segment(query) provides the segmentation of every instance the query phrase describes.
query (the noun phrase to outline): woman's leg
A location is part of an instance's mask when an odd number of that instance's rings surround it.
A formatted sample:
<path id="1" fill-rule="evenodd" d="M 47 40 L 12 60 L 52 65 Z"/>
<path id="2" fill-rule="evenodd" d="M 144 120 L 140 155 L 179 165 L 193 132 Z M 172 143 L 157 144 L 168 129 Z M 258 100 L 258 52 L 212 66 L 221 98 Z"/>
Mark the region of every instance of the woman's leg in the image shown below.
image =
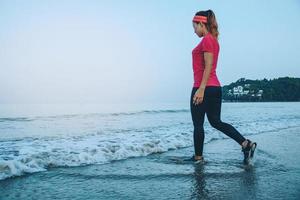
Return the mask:
<path id="1" fill-rule="evenodd" d="M 195 156 L 202 156 L 203 150 L 203 145 L 205 136 L 204 135 L 204 128 L 203 128 L 205 112 L 204 104 L 199 104 L 197 105 L 193 104 L 193 97 L 198 88 L 194 87 L 193 88 L 191 93 L 190 102 L 190 106 L 192 118 L 194 129 L 193 135 L 194 143 Z"/>
<path id="2" fill-rule="evenodd" d="M 206 112 L 209 122 L 212 126 L 213 127 L 222 132 L 234 140 L 241 145 L 245 142 L 245 138 L 231 125 L 227 123 L 221 121 L 220 117 L 221 113 L 222 95 L 222 88 L 220 87 L 216 87 L 212 86 L 214 87 L 206 87 L 204 97 L 206 94 L 205 102 L 206 106 Z"/>

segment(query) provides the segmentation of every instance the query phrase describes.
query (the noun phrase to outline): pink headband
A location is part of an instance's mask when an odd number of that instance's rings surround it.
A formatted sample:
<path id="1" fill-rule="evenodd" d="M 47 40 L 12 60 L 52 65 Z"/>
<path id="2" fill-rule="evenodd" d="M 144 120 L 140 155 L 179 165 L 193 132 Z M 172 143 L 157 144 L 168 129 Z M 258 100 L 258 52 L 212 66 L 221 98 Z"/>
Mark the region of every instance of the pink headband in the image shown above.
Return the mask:
<path id="1" fill-rule="evenodd" d="M 194 16 L 193 21 L 194 22 L 200 22 L 207 23 L 207 17 L 203 16 L 196 16 L 198 15 Z"/>

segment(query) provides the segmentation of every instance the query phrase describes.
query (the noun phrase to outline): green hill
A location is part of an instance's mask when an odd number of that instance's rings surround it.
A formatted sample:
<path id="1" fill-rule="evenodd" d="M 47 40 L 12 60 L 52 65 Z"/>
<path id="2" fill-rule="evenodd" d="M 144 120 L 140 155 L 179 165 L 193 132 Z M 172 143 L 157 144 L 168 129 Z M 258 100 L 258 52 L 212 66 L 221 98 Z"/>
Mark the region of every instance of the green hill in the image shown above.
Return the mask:
<path id="1" fill-rule="evenodd" d="M 233 83 L 226 85 L 222 87 L 223 95 L 223 99 L 226 101 L 263 101 L 261 102 L 270 101 L 300 101 L 300 78 L 284 77 L 273 79 L 253 80 L 242 78 Z"/>

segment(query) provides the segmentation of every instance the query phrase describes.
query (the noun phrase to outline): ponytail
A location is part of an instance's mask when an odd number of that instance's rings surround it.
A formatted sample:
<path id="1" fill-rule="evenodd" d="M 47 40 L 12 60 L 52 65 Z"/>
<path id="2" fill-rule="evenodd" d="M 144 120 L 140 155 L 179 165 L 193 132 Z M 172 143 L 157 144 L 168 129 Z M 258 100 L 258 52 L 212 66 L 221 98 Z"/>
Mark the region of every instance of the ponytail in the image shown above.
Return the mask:
<path id="1" fill-rule="evenodd" d="M 196 16 L 203 16 L 207 17 L 207 23 L 204 23 L 208 31 L 209 32 L 216 38 L 218 39 L 219 34 L 217 21 L 215 15 L 213 11 L 209 9 L 210 10 L 204 11 L 200 11 L 196 13 Z"/>

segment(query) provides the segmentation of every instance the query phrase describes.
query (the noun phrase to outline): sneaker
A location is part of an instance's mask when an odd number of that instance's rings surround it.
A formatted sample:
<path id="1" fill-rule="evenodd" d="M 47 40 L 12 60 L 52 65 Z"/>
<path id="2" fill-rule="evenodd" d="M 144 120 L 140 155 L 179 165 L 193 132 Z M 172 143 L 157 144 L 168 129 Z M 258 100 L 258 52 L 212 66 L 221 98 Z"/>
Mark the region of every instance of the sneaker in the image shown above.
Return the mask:
<path id="1" fill-rule="evenodd" d="M 247 142 L 247 146 L 246 147 L 242 147 L 242 151 L 244 155 L 244 158 L 243 163 L 245 164 L 249 164 L 250 159 L 252 159 L 254 155 L 255 150 L 257 145 L 256 142 L 252 142 L 251 140 L 247 139 L 246 138 Z"/>

